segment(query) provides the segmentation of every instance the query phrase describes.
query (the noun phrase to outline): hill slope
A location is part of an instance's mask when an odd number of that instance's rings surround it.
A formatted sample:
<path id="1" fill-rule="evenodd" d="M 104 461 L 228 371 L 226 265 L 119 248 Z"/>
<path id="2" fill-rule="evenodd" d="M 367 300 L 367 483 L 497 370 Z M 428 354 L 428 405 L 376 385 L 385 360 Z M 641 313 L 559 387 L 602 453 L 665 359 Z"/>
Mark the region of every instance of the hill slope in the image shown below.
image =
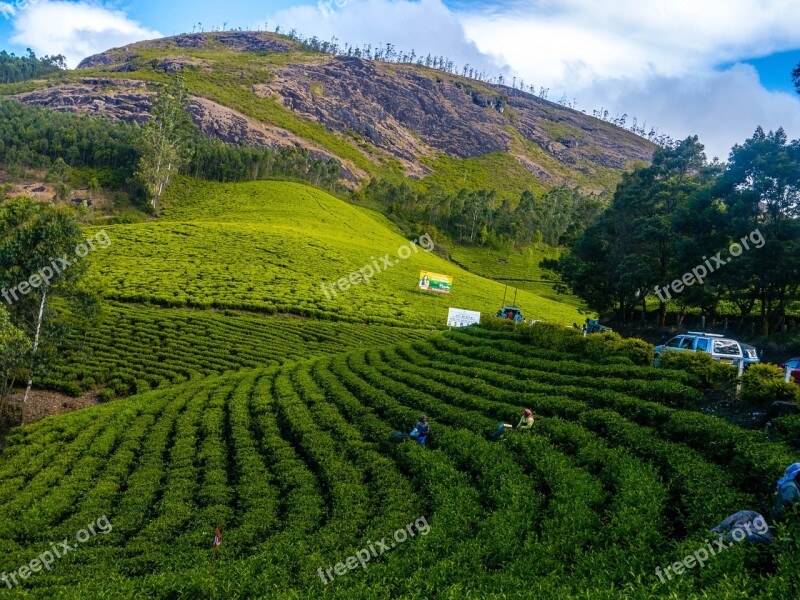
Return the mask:
<path id="1" fill-rule="evenodd" d="M 381 215 L 349 204 L 309 186 L 283 182 L 258 182 L 239 184 L 215 184 L 183 180 L 175 184 L 162 217 L 154 222 L 103 227 L 113 241 L 108 249 L 95 253 L 98 272 L 105 278 L 111 299 L 129 302 L 149 302 L 170 306 L 216 307 L 311 316 L 329 319 L 420 327 L 442 326 L 450 306 L 494 313 L 502 302 L 504 286 L 464 271 L 424 249 L 425 241 L 416 246 L 398 234 Z M 516 298 L 526 317 L 567 324 L 580 320 L 576 308 L 523 291 Z M 422 269 L 455 277 L 451 295 L 422 292 L 416 286 Z M 357 283 L 346 289 L 330 287 L 355 272 L 369 273 L 368 268 L 375 272 L 369 283 Z"/>
<path id="2" fill-rule="evenodd" d="M 335 157 L 344 164 L 346 178 L 355 183 L 369 175 L 393 176 L 403 174 L 451 185 L 487 188 L 511 177 L 516 185 L 502 190 L 509 194 L 527 188 L 542 189 L 565 183 L 593 190 L 610 188 L 633 161 L 648 161 L 655 146 L 631 132 L 521 91 L 452 75 L 416 64 L 395 64 L 313 52 L 284 36 L 257 32 L 219 32 L 181 36 L 138 43 L 88 58 L 75 71 L 53 75 L 51 85 L 28 83 L 17 97 L 24 102 L 61 110 L 101 113 L 116 118 L 141 121 L 146 118 L 153 90 L 142 83 L 166 81 L 174 72 L 182 73 L 194 98 L 190 108 L 196 122 L 205 132 L 231 142 L 303 146 L 319 156 Z M 0 86 L 0 93 L 19 92 L 19 87 Z"/>
<path id="3" fill-rule="evenodd" d="M 443 335 L 394 349 L 375 350 L 191 383 L 47 420 L 17 431 L 0 457 L 0 572 L 15 573 L 19 584 L 7 594 L 39 598 L 246 598 L 531 597 L 535 598 L 792 597 L 798 555 L 787 552 L 771 561 L 752 546 L 733 544 L 705 564 L 661 584 L 654 571 L 706 546 L 709 528 L 730 513 L 745 507 L 764 511 L 771 501 L 773 481 L 794 456 L 786 449 L 713 417 L 668 407 L 698 396 L 686 374 L 642 367 L 584 362 L 590 344 L 607 359 L 616 351 L 574 334 L 571 342 L 557 341 L 573 353 L 546 350 L 551 332 L 534 325 L 532 341 L 516 335 L 475 330 Z M 20 581 L 18 569 L 49 548 L 53 540 L 73 541 L 74 549 L 46 569 Z M 408 430 L 422 411 L 432 418 L 431 447 L 386 441 L 394 429 Z M 499 443 L 487 441 L 498 420 L 515 421 L 525 405 L 540 415 L 534 433 L 507 433 Z M 377 548 L 365 570 L 357 562 L 327 577 L 325 573 L 364 548 Z M 223 530 L 215 570 L 208 565 L 215 525 Z M 91 523 L 97 534 L 80 533 Z"/>

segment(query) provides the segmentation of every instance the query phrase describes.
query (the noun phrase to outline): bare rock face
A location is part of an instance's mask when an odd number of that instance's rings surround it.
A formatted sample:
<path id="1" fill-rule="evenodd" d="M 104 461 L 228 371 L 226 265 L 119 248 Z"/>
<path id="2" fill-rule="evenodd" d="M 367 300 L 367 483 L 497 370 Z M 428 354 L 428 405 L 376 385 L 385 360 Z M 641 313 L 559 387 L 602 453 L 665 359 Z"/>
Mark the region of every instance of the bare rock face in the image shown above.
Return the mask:
<path id="1" fill-rule="evenodd" d="M 142 124 L 150 119 L 150 109 L 155 92 L 148 89 L 145 82 L 131 80 L 92 78 L 85 78 L 77 83 L 46 88 L 14 96 L 24 103 L 63 112 L 72 112 L 106 116 L 110 119 Z M 206 99 L 196 97 L 191 99 L 188 110 L 197 126 L 208 135 L 231 144 L 244 144 L 274 148 L 293 146 L 306 149 L 314 159 L 329 160 L 334 157 L 331 153 L 284 129 L 260 123 L 236 111 Z M 343 180 L 354 184 L 367 175 L 362 170 L 344 161 L 342 168 Z"/>
<path id="2" fill-rule="evenodd" d="M 501 129 L 505 120 L 498 111 L 486 110 L 470 101 L 468 96 L 449 82 L 416 74 L 413 69 L 397 68 L 379 69 L 375 63 L 357 58 L 338 57 L 318 65 L 291 64 L 277 70 L 275 78 L 267 84 L 255 85 L 255 92 L 262 96 L 277 95 L 284 106 L 322 123 L 328 128 L 345 133 L 354 132 L 376 146 L 406 161 L 414 161 L 421 155 L 430 155 L 432 148 L 460 158 L 474 157 L 508 148 L 509 134 Z"/>
<path id="3" fill-rule="evenodd" d="M 509 126 L 559 161 L 569 165 L 590 161 L 600 166 L 621 169 L 631 160 L 649 161 L 653 150 L 652 144 L 632 134 L 577 112 L 517 90 L 469 81 L 409 65 L 381 64 L 357 58 L 337 57 L 320 64 L 289 64 L 276 70 L 276 76 L 267 83 L 254 86 L 256 93 L 263 97 L 277 97 L 284 106 L 341 133 L 355 133 L 406 162 L 411 162 L 434 151 L 440 151 L 457 158 L 475 158 L 489 153 L 510 151 L 513 134 L 509 132 Z M 553 126 L 571 133 L 551 139 Z"/>
<path id="4" fill-rule="evenodd" d="M 14 97 L 25 103 L 64 112 L 77 112 L 106 115 L 113 120 L 142 123 L 149 119 L 150 95 L 144 82 L 130 80 L 87 78 L 78 83 L 60 85 L 18 95 Z"/>

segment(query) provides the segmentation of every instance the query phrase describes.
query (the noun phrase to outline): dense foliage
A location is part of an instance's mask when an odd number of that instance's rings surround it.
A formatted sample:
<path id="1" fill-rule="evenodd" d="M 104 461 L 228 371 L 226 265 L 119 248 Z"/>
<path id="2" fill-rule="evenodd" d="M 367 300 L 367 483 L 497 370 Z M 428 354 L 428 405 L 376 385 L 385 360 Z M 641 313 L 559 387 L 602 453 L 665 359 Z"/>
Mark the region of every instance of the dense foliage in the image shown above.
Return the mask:
<path id="1" fill-rule="evenodd" d="M 0 83 L 20 83 L 66 68 L 65 57 L 61 55 L 37 57 L 33 51 L 28 48 L 28 54 L 24 56 L 17 56 L 13 53 L 9 54 L 4 50 L 0 52 Z"/>
<path id="2" fill-rule="evenodd" d="M 25 168 L 49 168 L 60 158 L 71 168 L 90 168 L 98 171 L 101 185 L 117 189 L 123 188 L 140 193 L 138 186 L 133 186 L 133 177 L 143 146 L 138 143 L 140 131 L 139 125 L 112 121 L 102 117 L 55 112 L 0 98 L 0 167 L 18 177 Z M 195 177 L 215 181 L 247 181 L 259 179 L 284 178 L 308 181 L 318 186 L 333 189 L 339 189 L 340 166 L 337 161 L 314 159 L 306 149 L 292 147 L 272 148 L 229 144 L 208 137 L 193 127 L 186 141 L 187 161 L 182 171 Z"/>
<path id="3" fill-rule="evenodd" d="M 795 456 L 787 448 L 710 416 L 668 407 L 696 394 L 684 373 L 625 364 L 603 365 L 559 349 L 573 342 L 547 327 L 528 336 L 472 329 L 392 348 L 361 351 L 305 363 L 197 381 L 37 423 L 13 433 L 0 459 L 0 571 L 15 572 L 55 540 L 74 539 L 77 531 L 104 514 L 113 528 L 108 535 L 97 535 L 6 593 L 38 598 L 128 597 L 327 597 L 331 598 L 508 596 L 617 598 L 624 597 L 794 597 L 798 554 L 789 538 L 764 549 L 737 544 L 709 559 L 708 563 L 662 584 L 654 571 L 706 545 L 710 528 L 742 507 L 768 513 L 775 481 Z M 413 536 L 359 568 L 324 584 L 318 573 L 423 516 L 430 534 Z M 386 442 L 393 430 L 408 430 L 423 411 L 433 424 L 429 448 Z M 509 432 L 497 443 L 488 440 L 498 421 L 516 421 L 524 407 L 533 408 L 537 422 L 534 433 Z M 222 529 L 222 544 L 209 567 L 215 525 Z"/>
<path id="4" fill-rule="evenodd" d="M 638 305 L 646 314 L 648 299 L 658 303 L 661 326 L 665 322 L 667 302 L 679 309 L 679 325 L 689 307 L 710 315 L 712 327 L 724 300 L 735 306 L 742 320 L 756 313 L 764 335 L 784 327 L 791 305 L 800 301 L 800 141 L 789 141 L 782 130 L 766 133 L 759 127 L 751 138 L 733 148 L 727 164 L 709 163 L 696 137 L 690 137 L 672 147 L 657 150 L 652 163 L 625 176 L 615 192 L 612 204 L 576 242 L 572 250 L 554 266 L 577 294 L 600 312 L 615 310 L 621 320 L 630 317 Z"/>
<path id="5" fill-rule="evenodd" d="M 515 245 L 545 244 L 551 246 L 570 244 L 602 211 L 608 202 L 604 195 L 582 194 L 577 188 L 557 187 L 541 194 L 528 190 L 523 192 L 516 203 L 497 197 L 494 189 L 471 191 L 465 189 L 452 193 L 437 185 L 426 188 L 414 187 L 406 182 L 395 183 L 383 180 L 374 180 L 355 196 L 359 199 L 364 198 L 382 205 L 388 214 L 419 228 L 433 228 L 461 244 L 500 247 Z"/>
<path id="6" fill-rule="evenodd" d="M 756 364 L 750 366 L 742 376 L 741 395 L 743 400 L 754 404 L 769 405 L 775 400 L 792 402 L 800 400 L 800 394 L 797 386 L 790 382 L 785 381 L 783 370 L 774 365 L 766 364 Z"/>

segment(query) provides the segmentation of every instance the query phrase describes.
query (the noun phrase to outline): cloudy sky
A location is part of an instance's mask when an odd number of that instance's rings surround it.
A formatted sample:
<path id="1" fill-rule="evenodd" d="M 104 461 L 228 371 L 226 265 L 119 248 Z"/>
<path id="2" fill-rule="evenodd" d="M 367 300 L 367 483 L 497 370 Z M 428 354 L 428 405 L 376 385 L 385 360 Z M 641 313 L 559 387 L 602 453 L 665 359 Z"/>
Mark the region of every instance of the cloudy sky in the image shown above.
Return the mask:
<path id="1" fill-rule="evenodd" d="M 697 132 L 710 155 L 725 159 L 731 146 L 749 136 L 758 124 L 769 130 L 782 126 L 792 138 L 800 138 L 800 98 L 793 89 L 789 72 L 800 62 L 800 2 L 793 0 L 515 0 L 505 2 L 461 0 L 242 0 L 226 3 L 211 0 L 65 1 L 37 0 L 0 0 L 0 48 L 19 53 L 30 47 L 38 54 L 63 53 L 72 67 L 87 55 L 137 40 L 192 31 L 193 27 L 214 28 L 297 28 L 301 33 L 363 45 L 391 42 L 398 48 L 448 56 L 458 64 L 468 64 L 550 90 L 549 99 L 566 98 L 588 113 L 603 106 L 613 115 L 626 114 L 677 138 Z"/>

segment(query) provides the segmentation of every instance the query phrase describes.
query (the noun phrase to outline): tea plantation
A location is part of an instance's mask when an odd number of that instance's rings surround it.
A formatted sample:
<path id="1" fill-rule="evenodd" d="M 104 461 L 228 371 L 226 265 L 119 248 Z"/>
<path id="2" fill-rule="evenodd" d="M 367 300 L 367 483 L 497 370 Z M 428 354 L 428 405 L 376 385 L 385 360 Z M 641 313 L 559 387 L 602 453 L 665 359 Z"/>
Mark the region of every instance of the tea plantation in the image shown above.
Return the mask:
<path id="1" fill-rule="evenodd" d="M 108 302 L 104 304 L 99 324 L 84 336 L 77 336 L 72 340 L 73 352 L 60 356 L 54 368 L 38 383 L 75 395 L 105 385 L 104 397 L 122 396 L 167 386 L 206 376 L 261 366 L 271 366 L 364 347 L 378 347 L 430 335 L 430 330 L 390 327 L 385 325 L 302 319 L 240 312 L 169 308 Z"/>
<path id="2" fill-rule="evenodd" d="M 203 184 L 181 179 L 174 187 L 161 217 L 149 223 L 105 225 L 112 245 L 92 254 L 91 276 L 107 293 L 99 320 L 37 384 L 74 394 L 97 390 L 109 402 L 14 429 L 0 451 L 0 591 L 4 596 L 47 599 L 188 598 L 420 598 L 797 598 L 797 526 L 780 527 L 769 547 L 734 544 L 699 566 L 663 581 L 655 572 L 707 546 L 712 526 L 742 508 L 769 514 L 775 482 L 797 455 L 789 448 L 693 409 L 701 394 L 693 374 L 653 368 L 651 345 L 610 335 L 584 336 L 564 326 L 580 319 L 580 305 L 520 290 L 516 301 L 526 315 L 551 324 L 487 323 L 461 330 L 442 331 L 448 306 L 495 312 L 505 288 L 421 248 L 399 255 L 410 243 L 385 218 L 312 188 L 295 183 Z M 392 264 L 371 279 L 326 295 L 322 288 L 388 254 Z M 422 293 L 415 286 L 422 269 L 455 276 L 451 296 Z M 491 435 L 500 422 L 516 423 L 525 407 L 537 415 L 534 430 Z M 409 431 L 423 412 L 432 424 L 427 448 L 394 433 Z M 488 273 L 497 256 L 461 253 L 477 273 Z M 509 278 L 522 278 L 530 265 L 520 256 L 509 264 Z"/>
<path id="3" fill-rule="evenodd" d="M 113 244 L 96 255 L 96 264 L 112 299 L 127 302 L 147 302 L 166 306 L 238 309 L 309 316 L 318 318 L 416 327 L 444 325 L 449 306 L 494 313 L 502 304 L 504 285 L 468 273 L 425 249 L 425 241 L 414 247 L 378 213 L 356 207 L 314 188 L 299 184 L 273 181 L 237 184 L 215 184 L 185 180 L 172 188 L 172 203 L 159 220 L 149 223 L 104 226 Z M 516 300 L 529 317 L 567 324 L 582 320 L 574 307 L 521 290 Z M 420 292 L 416 286 L 422 269 L 454 276 L 451 296 Z M 365 267 L 377 264 L 378 270 L 368 283 L 356 283 L 345 289 L 329 287 Z"/>
<path id="4" fill-rule="evenodd" d="M 765 549 L 735 544 L 699 567 L 661 584 L 654 571 L 706 546 L 711 526 L 743 507 L 767 512 L 776 478 L 795 456 L 786 448 L 710 416 L 680 408 L 697 397 L 690 374 L 634 365 L 649 360 L 647 346 L 536 325 L 519 333 L 472 329 L 379 349 L 371 349 L 193 381 L 40 422 L 14 432 L 0 460 L 0 570 L 10 573 L 104 514 L 114 529 L 75 545 L 75 549 L 5 594 L 39 598 L 461 598 L 465 597 L 600 598 L 791 598 L 796 590 L 798 556 L 789 540 Z M 375 553 L 368 564 L 327 579 L 324 571 L 384 538 L 389 551 Z M 393 431 L 408 431 L 423 411 L 431 420 L 430 446 L 388 441 Z M 532 408 L 538 419 L 533 432 L 509 432 L 496 442 L 489 435 L 501 420 L 515 422 L 524 407 Z M 400 537 L 396 532 L 424 518 L 428 533 Z M 217 523 L 223 538 L 212 564 L 211 543 Z"/>

